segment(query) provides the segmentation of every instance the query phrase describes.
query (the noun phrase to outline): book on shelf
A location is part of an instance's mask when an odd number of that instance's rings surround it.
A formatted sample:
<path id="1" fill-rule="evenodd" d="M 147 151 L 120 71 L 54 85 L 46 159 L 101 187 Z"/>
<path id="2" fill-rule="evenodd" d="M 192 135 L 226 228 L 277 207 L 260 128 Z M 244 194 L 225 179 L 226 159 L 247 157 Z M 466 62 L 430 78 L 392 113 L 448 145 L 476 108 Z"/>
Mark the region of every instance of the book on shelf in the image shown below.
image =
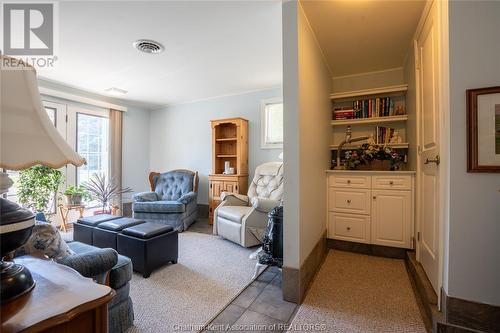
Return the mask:
<path id="1" fill-rule="evenodd" d="M 348 109 L 344 108 L 337 108 L 339 109 L 335 109 L 333 113 L 333 119 L 336 120 L 340 120 L 353 119 L 354 117 L 354 110 L 351 108 Z"/>

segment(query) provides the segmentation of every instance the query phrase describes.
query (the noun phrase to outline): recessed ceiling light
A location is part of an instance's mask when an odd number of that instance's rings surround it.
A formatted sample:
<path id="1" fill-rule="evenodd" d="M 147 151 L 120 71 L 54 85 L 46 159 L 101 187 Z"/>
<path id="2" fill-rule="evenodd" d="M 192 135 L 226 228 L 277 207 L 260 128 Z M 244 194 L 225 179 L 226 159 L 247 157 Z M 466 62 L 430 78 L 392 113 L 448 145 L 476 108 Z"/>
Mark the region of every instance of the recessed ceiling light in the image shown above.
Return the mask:
<path id="1" fill-rule="evenodd" d="M 104 90 L 109 94 L 115 96 L 123 96 L 127 94 L 128 92 L 128 91 L 114 87 Z"/>
<path id="2" fill-rule="evenodd" d="M 150 54 L 156 54 L 161 53 L 165 49 L 163 45 L 160 43 L 153 40 L 143 39 L 141 39 L 134 42 L 133 45 L 135 48 L 142 52 Z"/>

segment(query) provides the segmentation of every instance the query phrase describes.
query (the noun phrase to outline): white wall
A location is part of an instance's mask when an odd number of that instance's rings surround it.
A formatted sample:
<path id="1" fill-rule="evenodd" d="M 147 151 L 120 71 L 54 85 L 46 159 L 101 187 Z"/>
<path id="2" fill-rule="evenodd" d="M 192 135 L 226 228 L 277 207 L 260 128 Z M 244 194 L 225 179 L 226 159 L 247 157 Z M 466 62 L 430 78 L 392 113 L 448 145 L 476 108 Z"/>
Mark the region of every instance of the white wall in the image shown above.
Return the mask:
<path id="1" fill-rule="evenodd" d="M 332 87 L 331 75 L 316 38 L 299 3 L 299 28 L 298 32 L 299 38 L 299 90 L 300 122 L 300 189 L 301 193 L 300 208 L 300 234 L 301 246 L 300 250 L 301 256 L 300 261 L 301 265 L 321 238 L 326 230 L 326 199 L 325 170 L 330 168 L 331 153 L 329 147 L 330 136 L 332 131 L 331 124 L 331 105 L 330 94 Z"/>
<path id="2" fill-rule="evenodd" d="M 129 107 L 127 112 L 124 112 L 123 117 L 122 160 L 122 186 L 132 188 L 134 192 L 149 191 L 148 175 L 150 170 L 149 165 L 149 151 L 150 115 L 150 111 Z M 123 199 L 124 202 L 132 202 L 132 194 L 126 194 Z"/>
<path id="3" fill-rule="evenodd" d="M 287 111 L 285 122 L 285 213 L 284 254 L 285 267 L 299 268 L 326 231 L 326 199 L 325 170 L 330 168 L 330 152 L 329 148 L 331 107 L 330 96 L 332 82 L 330 73 L 312 30 L 302 9 L 299 2 L 285 2 L 283 9 L 284 35 L 283 41 L 284 63 L 284 100 Z"/>
<path id="4" fill-rule="evenodd" d="M 416 88 L 415 65 L 415 58 L 413 45 L 409 45 L 408 54 L 404 67 L 404 83 L 408 84 L 408 89 L 406 95 L 406 112 L 408 116 L 408 120 L 406 123 L 406 140 L 409 144 L 408 156 L 409 155 L 407 170 L 417 170 L 417 128 L 416 105 Z"/>
<path id="5" fill-rule="evenodd" d="M 500 306 L 500 191 L 500 174 L 471 174 L 466 172 L 466 89 L 500 85 L 500 1 L 451 1 L 449 5 L 450 63 L 450 99 L 451 120 L 450 160 L 451 170 L 449 240 L 448 295 L 455 297 Z"/>
<path id="6" fill-rule="evenodd" d="M 279 161 L 278 156 L 282 149 L 261 149 L 261 115 L 260 106 L 261 100 L 282 96 L 281 87 L 249 93 L 217 98 L 196 102 L 170 106 L 164 109 L 151 112 L 149 144 L 150 170 L 162 172 L 179 168 L 183 168 L 198 171 L 200 178 L 200 185 L 198 199 L 198 204 L 208 204 L 208 176 L 212 171 L 211 148 L 211 129 L 210 120 L 238 117 L 246 118 L 249 122 L 249 181 L 251 181 L 256 166 L 269 161 Z"/>

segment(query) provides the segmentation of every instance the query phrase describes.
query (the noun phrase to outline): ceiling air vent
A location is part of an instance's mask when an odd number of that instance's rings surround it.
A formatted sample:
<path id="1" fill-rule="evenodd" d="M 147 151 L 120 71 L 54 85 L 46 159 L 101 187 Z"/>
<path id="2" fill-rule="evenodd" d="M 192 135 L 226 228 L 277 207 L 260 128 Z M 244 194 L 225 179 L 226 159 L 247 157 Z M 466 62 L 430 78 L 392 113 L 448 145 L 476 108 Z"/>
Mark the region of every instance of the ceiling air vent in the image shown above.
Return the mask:
<path id="1" fill-rule="evenodd" d="M 142 52 L 150 54 L 155 54 L 160 53 L 164 50 L 164 46 L 158 42 L 151 40 L 143 39 L 141 39 L 134 42 L 133 45 L 135 48 Z"/>

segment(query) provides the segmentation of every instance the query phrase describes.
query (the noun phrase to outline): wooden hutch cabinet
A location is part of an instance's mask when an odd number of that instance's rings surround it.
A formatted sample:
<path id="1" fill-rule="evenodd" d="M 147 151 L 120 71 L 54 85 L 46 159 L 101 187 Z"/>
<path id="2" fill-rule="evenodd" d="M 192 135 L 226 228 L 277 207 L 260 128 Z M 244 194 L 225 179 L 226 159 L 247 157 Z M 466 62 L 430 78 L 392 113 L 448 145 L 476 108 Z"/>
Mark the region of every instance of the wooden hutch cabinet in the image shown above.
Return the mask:
<path id="1" fill-rule="evenodd" d="M 229 118 L 231 119 L 211 120 L 212 134 L 212 174 L 209 175 L 209 223 L 213 225 L 213 214 L 215 209 L 221 201 L 220 196 L 222 192 L 231 192 L 241 194 L 246 194 L 248 186 L 248 120 L 241 118 Z M 226 162 L 229 162 L 230 167 L 234 169 L 234 174 L 224 174 Z"/>

